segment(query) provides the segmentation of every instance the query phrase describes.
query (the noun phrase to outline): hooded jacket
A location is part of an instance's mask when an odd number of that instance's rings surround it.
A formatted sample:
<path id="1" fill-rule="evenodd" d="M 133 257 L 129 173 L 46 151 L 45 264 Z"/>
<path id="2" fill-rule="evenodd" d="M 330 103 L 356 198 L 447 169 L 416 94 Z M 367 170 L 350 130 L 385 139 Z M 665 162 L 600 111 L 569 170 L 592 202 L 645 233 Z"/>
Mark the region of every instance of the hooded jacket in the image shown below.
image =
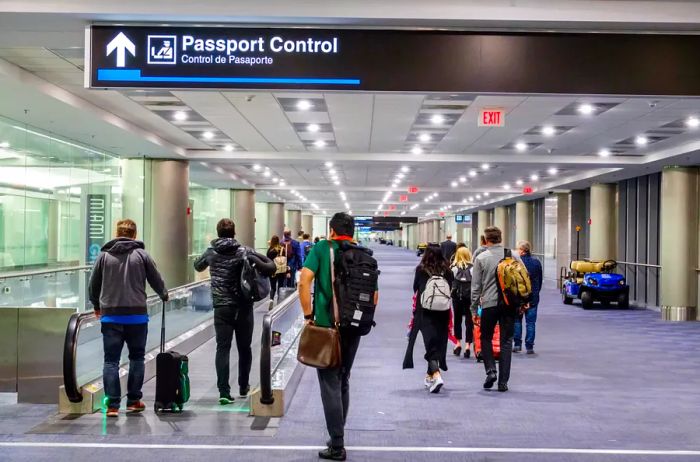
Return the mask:
<path id="1" fill-rule="evenodd" d="M 249 261 L 253 265 L 264 275 L 269 276 L 275 273 L 276 267 L 273 261 L 249 248 L 243 246 L 233 238 L 217 238 L 211 242 L 210 246 L 194 263 L 195 270 L 199 272 L 203 271 L 208 267 L 210 268 L 212 299 L 215 307 L 237 305 L 245 303 L 249 304 L 242 295 L 240 285 L 240 278 L 243 265 L 243 259 L 246 255 Z"/>
<path id="2" fill-rule="evenodd" d="M 143 242 L 127 238 L 116 238 L 103 246 L 95 262 L 89 284 L 89 298 L 95 309 L 100 311 L 101 316 L 120 315 L 147 315 L 146 294 L 145 285 L 147 281 L 153 289 L 164 301 L 167 297 L 167 290 L 163 280 L 157 269 L 154 261 L 146 251 Z"/>

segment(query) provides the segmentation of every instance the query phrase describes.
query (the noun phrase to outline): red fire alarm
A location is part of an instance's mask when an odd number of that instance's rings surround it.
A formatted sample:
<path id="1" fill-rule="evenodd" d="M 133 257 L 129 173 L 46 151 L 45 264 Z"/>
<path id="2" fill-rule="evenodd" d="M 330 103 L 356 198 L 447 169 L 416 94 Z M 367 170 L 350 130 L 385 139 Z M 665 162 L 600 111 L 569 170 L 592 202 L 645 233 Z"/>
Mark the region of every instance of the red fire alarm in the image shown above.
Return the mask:
<path id="1" fill-rule="evenodd" d="M 191 215 L 192 211 L 191 207 L 187 207 L 187 214 L 188 216 Z"/>

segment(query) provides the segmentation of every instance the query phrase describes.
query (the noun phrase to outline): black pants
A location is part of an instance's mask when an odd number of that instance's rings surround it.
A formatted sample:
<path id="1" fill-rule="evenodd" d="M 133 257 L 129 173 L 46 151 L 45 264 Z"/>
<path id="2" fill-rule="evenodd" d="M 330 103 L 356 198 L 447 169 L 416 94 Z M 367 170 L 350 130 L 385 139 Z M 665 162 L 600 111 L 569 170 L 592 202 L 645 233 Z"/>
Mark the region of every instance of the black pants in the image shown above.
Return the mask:
<path id="1" fill-rule="evenodd" d="M 349 408 L 349 382 L 352 366 L 359 346 L 360 336 L 348 334 L 341 331 L 341 350 L 342 366 L 338 368 L 317 370 L 327 429 L 331 439 L 331 445 L 337 448 L 344 447 L 344 430 Z"/>
<path id="2" fill-rule="evenodd" d="M 500 356 L 498 376 L 499 383 L 507 384 L 510 376 L 512 349 L 516 311 L 508 308 L 494 307 L 482 309 L 481 324 L 481 337 L 482 355 L 484 362 L 486 372 L 496 372 L 496 365 L 493 352 L 492 341 L 496 324 L 500 324 Z"/>
<path id="3" fill-rule="evenodd" d="M 214 322 L 217 346 L 216 350 L 215 363 L 217 374 L 217 386 L 221 396 L 230 394 L 229 378 L 230 374 L 230 353 L 234 332 L 238 354 L 238 380 L 239 388 L 246 388 L 249 384 L 249 379 L 252 362 L 252 351 L 251 347 L 254 325 L 253 305 L 240 305 L 236 306 L 221 306 L 215 307 Z"/>
<path id="4" fill-rule="evenodd" d="M 454 335 L 458 340 L 462 340 L 462 324 L 464 321 L 465 333 L 464 338 L 465 342 L 470 344 L 473 343 L 473 337 L 474 325 L 470 308 L 471 304 L 470 296 L 466 298 L 453 298 L 454 326 Z"/>
<path id="5" fill-rule="evenodd" d="M 438 371 L 446 352 L 448 340 L 449 318 L 449 311 L 433 311 L 417 308 L 416 311 L 421 310 L 420 330 L 422 335 L 426 351 L 424 358 L 428 363 L 427 373 L 431 375 Z"/>
<path id="6" fill-rule="evenodd" d="M 271 285 L 271 289 L 270 298 L 273 299 L 277 296 L 280 288 L 284 287 L 286 275 L 286 273 L 281 273 L 271 276 L 270 279 Z"/>

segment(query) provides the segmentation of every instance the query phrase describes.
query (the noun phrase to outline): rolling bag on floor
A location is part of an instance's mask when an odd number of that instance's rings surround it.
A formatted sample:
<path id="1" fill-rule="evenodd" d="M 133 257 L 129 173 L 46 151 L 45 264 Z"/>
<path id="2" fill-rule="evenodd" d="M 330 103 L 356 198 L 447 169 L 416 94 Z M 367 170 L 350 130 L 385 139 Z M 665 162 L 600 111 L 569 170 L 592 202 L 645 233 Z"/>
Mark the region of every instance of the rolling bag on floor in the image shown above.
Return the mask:
<path id="1" fill-rule="evenodd" d="M 180 354 L 174 351 L 165 352 L 165 303 L 163 303 L 162 312 L 161 335 L 160 352 L 156 358 L 156 390 L 154 408 L 154 412 L 159 413 L 164 411 L 177 412 L 182 412 L 185 403 L 189 400 L 190 394 L 190 386 L 188 372 L 188 356 Z"/>
<path id="2" fill-rule="evenodd" d="M 478 363 L 483 360 L 482 354 L 481 341 L 481 335 L 480 322 L 474 321 L 474 353 Z M 500 357 L 500 325 L 496 324 L 495 328 L 492 342 L 492 346 L 494 354 L 494 357 L 497 361 Z"/>

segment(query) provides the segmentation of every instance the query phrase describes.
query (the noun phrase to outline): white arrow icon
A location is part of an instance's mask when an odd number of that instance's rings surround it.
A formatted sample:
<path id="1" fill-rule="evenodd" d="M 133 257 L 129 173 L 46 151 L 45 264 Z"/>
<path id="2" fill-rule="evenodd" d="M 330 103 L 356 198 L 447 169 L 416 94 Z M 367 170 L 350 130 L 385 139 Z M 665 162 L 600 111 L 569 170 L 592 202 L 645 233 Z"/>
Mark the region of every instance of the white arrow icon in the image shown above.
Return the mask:
<path id="1" fill-rule="evenodd" d="M 108 57 L 115 49 L 117 52 L 117 62 L 116 66 L 120 68 L 125 67 L 126 50 L 128 50 L 131 55 L 135 57 L 135 44 L 128 39 L 121 31 L 107 46 L 106 51 Z"/>

